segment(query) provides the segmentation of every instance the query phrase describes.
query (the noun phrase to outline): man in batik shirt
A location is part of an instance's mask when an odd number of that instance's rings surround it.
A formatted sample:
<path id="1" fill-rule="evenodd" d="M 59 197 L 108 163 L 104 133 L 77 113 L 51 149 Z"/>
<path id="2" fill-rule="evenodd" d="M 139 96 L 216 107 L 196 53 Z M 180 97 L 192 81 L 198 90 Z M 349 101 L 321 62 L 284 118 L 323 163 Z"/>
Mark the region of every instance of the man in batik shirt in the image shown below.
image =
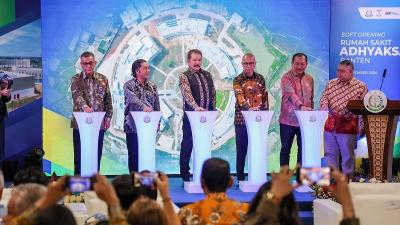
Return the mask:
<path id="1" fill-rule="evenodd" d="M 236 77 L 233 82 L 233 87 L 236 99 L 235 110 L 235 121 L 234 119 L 236 138 L 236 162 L 237 180 L 240 181 L 244 180 L 245 176 L 244 171 L 246 157 L 247 153 L 248 141 L 247 130 L 244 118 L 242 114 L 242 110 L 268 110 L 268 93 L 265 85 L 265 81 L 262 75 L 257 73 L 254 71 L 256 64 L 255 56 L 251 53 L 246 53 L 242 58 L 242 62 L 243 72 Z"/>
<path id="2" fill-rule="evenodd" d="M 146 112 L 159 111 L 160 109 L 160 104 L 156 85 L 153 82 L 149 81 L 149 64 L 143 59 L 139 59 L 132 63 L 132 74 L 133 78 L 124 84 L 125 108 L 124 130 L 126 134 L 126 140 L 128 151 L 128 164 L 130 172 L 138 171 L 138 143 L 137 130 L 132 116 L 129 111 L 142 111 Z"/>
<path id="3" fill-rule="evenodd" d="M 340 62 L 337 69 L 337 78 L 329 81 L 322 94 L 320 101 L 321 110 L 329 110 L 329 114 L 324 129 L 324 155 L 329 166 L 333 166 L 339 169 L 339 156 L 342 160 L 341 164 L 343 173 L 347 175 L 352 175 L 354 168 L 354 151 L 356 143 L 356 136 L 359 129 L 359 116 L 352 114 L 347 108 L 347 103 L 351 100 L 362 100 L 368 91 L 367 86 L 361 81 L 356 79 L 353 74 L 354 68 L 353 64 L 350 60 L 345 60 Z"/>
<path id="4" fill-rule="evenodd" d="M 312 76 L 306 73 L 305 72 L 308 63 L 307 56 L 303 53 L 295 53 L 292 58 L 292 66 L 291 70 L 284 74 L 281 79 L 282 100 L 281 105 L 281 110 L 279 119 L 280 127 L 281 150 L 280 155 L 280 166 L 289 165 L 289 157 L 294 137 L 296 135 L 298 148 L 297 153 L 297 162 L 301 164 L 302 160 L 302 150 L 301 133 L 298 121 L 294 110 L 313 110 L 314 105 L 313 101 L 314 93 L 314 82 Z"/>
<path id="5" fill-rule="evenodd" d="M 108 81 L 105 75 L 95 72 L 96 63 L 94 54 L 90 52 L 84 52 L 80 57 L 80 63 L 83 71 L 73 76 L 71 80 L 71 88 L 73 103 L 73 112 L 84 112 L 88 113 L 95 112 L 106 112 L 99 134 L 98 145 L 98 170 L 100 170 L 100 164 L 104 137 L 104 133 L 110 126 L 113 111 L 111 95 Z M 71 126 L 73 130 L 74 158 L 74 164 L 75 174 L 81 174 L 81 141 L 77 123 L 74 117 L 72 117 Z"/>
<path id="6" fill-rule="evenodd" d="M 241 203 L 229 198 L 226 193 L 227 189 L 231 187 L 233 183 L 233 179 L 230 175 L 230 167 L 227 161 L 217 158 L 210 158 L 203 163 L 201 175 L 201 185 L 205 195 L 205 199 L 188 205 L 182 208 L 178 214 L 180 220 L 182 225 L 225 224 L 240 224 L 244 222 L 246 214 L 248 210 L 248 203 Z"/>
<path id="7" fill-rule="evenodd" d="M 216 109 L 216 99 L 215 97 L 216 93 L 211 74 L 201 68 L 202 62 L 202 54 L 200 50 L 196 49 L 191 49 L 187 55 L 187 61 L 189 68 L 179 76 L 179 85 L 183 98 L 183 109 L 184 113 L 182 131 L 183 129 L 183 134 L 180 153 L 180 172 L 181 176 L 184 181 L 189 181 L 190 177 L 189 169 L 190 171 L 189 163 L 193 145 L 192 135 L 190 123 L 185 111 L 211 111 Z"/>

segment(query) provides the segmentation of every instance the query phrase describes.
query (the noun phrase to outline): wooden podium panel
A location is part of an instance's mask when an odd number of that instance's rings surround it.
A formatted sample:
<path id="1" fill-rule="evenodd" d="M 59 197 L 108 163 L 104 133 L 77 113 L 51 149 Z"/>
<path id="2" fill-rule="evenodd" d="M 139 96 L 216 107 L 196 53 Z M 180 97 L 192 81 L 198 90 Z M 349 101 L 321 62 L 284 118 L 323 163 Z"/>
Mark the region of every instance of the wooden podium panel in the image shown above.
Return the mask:
<path id="1" fill-rule="evenodd" d="M 378 180 L 385 180 L 391 181 L 392 177 L 392 172 L 393 150 L 395 136 L 398 120 L 398 116 L 400 113 L 400 101 L 392 101 L 388 100 L 387 107 L 381 113 L 372 113 L 367 110 L 361 100 L 352 100 L 348 102 L 347 107 L 353 114 L 362 115 L 364 123 L 368 146 L 370 176 L 374 177 Z"/>

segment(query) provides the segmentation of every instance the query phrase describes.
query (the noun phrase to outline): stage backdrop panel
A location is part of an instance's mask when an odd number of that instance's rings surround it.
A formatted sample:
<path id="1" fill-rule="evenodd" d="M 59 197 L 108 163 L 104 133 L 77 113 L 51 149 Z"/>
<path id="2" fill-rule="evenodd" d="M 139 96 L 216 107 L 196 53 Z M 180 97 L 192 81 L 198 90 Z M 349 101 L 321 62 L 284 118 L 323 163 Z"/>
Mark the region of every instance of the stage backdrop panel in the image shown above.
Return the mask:
<path id="1" fill-rule="evenodd" d="M 380 89 L 383 72 L 387 70 L 386 77 L 382 87 L 382 90 L 390 100 L 400 100 L 400 37 L 400 1 L 387 0 L 373 1 L 375 0 L 355 1 L 331 0 L 331 24 L 330 63 L 330 79 L 335 78 L 337 66 L 341 60 L 348 59 L 354 63 L 355 69 L 354 73 L 356 78 L 361 80 L 367 84 L 369 90 Z M 395 157 L 400 157 L 400 128 L 399 123 L 396 135 L 394 154 Z M 364 149 L 359 149 L 365 152 L 357 155 L 366 155 L 366 144 Z"/>
<path id="2" fill-rule="evenodd" d="M 315 80 L 315 104 L 319 108 L 319 98 L 323 88 L 328 81 L 329 43 L 329 24 L 330 16 L 329 1 L 290 1 L 286 0 L 254 1 L 173 1 L 121 1 L 42 0 L 44 87 L 44 147 L 48 153 L 45 159 L 52 164 L 50 170 L 60 174 L 72 172 L 72 132 L 68 124 L 72 114 L 72 106 L 70 89 L 70 80 L 73 75 L 80 71 L 79 56 L 83 51 L 91 51 L 95 53 L 98 64 L 97 71 L 106 75 L 110 82 L 113 100 L 114 112 L 111 129 L 105 135 L 101 172 L 105 174 L 119 174 L 128 172 L 126 143 L 123 131 L 123 119 L 124 107 L 123 84 L 130 79 L 130 70 L 132 62 L 140 57 L 149 61 L 151 68 L 150 79 L 156 83 L 158 87 L 162 113 L 161 131 L 157 137 L 156 152 L 157 169 L 170 173 L 178 173 L 182 118 L 182 97 L 178 87 L 178 75 L 186 69 L 186 54 L 189 49 L 198 48 L 203 52 L 203 68 L 211 72 L 216 85 L 218 117 L 215 124 L 212 142 L 212 155 L 226 159 L 231 163 L 232 172 L 236 172 L 235 163 L 236 156 L 234 127 L 233 125 L 235 100 L 232 87 L 233 78 L 241 72 L 241 57 L 246 52 L 253 52 L 257 59 L 257 71 L 264 75 L 270 95 L 270 106 L 275 112 L 269 131 L 269 170 L 278 168 L 280 147 L 278 119 L 281 99 L 280 80 L 282 74 L 290 69 L 292 54 L 301 51 L 309 55 L 309 66 L 307 72 L 313 75 Z"/>

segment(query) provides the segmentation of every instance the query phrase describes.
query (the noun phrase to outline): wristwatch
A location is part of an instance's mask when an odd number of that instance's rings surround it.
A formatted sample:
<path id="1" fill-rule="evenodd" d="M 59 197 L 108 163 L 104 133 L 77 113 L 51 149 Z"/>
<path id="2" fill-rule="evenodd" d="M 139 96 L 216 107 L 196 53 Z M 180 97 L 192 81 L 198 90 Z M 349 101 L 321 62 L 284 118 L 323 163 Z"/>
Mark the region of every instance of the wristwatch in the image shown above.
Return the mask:
<path id="1" fill-rule="evenodd" d="M 269 191 L 266 193 L 267 200 L 268 199 L 270 201 L 276 200 L 274 199 L 276 198 L 275 194 Z"/>

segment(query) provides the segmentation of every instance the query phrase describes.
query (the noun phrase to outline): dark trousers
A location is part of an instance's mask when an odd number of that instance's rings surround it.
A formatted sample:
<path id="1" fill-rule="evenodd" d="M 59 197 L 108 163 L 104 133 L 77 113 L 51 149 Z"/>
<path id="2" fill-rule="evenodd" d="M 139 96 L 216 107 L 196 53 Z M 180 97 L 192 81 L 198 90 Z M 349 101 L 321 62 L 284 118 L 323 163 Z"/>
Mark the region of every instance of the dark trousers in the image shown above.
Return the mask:
<path id="1" fill-rule="evenodd" d="M 73 135 L 74 155 L 74 168 L 75 172 L 73 172 L 77 175 L 80 175 L 81 173 L 81 147 L 80 134 L 78 129 L 73 129 Z M 98 171 L 100 171 L 100 164 L 102 152 L 104 136 L 104 130 L 100 130 L 99 134 L 98 143 Z"/>
<path id="2" fill-rule="evenodd" d="M 180 157 L 180 172 L 181 176 L 184 181 L 189 181 L 190 175 L 190 171 L 189 173 L 190 168 L 189 164 L 193 146 L 192 133 L 190 123 L 186 113 L 184 114 L 182 130 L 183 130 L 183 135 L 181 144 Z"/>
<path id="3" fill-rule="evenodd" d="M 4 159 L 5 155 L 5 123 L 4 118 L 0 118 L 0 159 Z"/>
<path id="4" fill-rule="evenodd" d="M 297 162 L 301 164 L 302 160 L 302 152 L 301 133 L 300 129 L 301 128 L 283 124 L 280 123 L 280 136 L 282 148 L 281 147 L 280 158 L 280 164 L 281 166 L 288 165 L 289 163 L 289 156 L 295 134 L 297 138 L 298 153 L 297 156 Z"/>
<path id="5" fill-rule="evenodd" d="M 244 170 L 248 146 L 248 141 L 247 130 L 246 125 L 235 125 L 236 141 L 236 164 L 237 180 L 244 180 L 245 178 Z"/>
<path id="6" fill-rule="evenodd" d="M 128 164 L 129 172 L 135 172 L 133 171 L 139 172 L 138 169 L 138 140 L 137 133 L 126 133 L 126 140 L 128 152 Z"/>

